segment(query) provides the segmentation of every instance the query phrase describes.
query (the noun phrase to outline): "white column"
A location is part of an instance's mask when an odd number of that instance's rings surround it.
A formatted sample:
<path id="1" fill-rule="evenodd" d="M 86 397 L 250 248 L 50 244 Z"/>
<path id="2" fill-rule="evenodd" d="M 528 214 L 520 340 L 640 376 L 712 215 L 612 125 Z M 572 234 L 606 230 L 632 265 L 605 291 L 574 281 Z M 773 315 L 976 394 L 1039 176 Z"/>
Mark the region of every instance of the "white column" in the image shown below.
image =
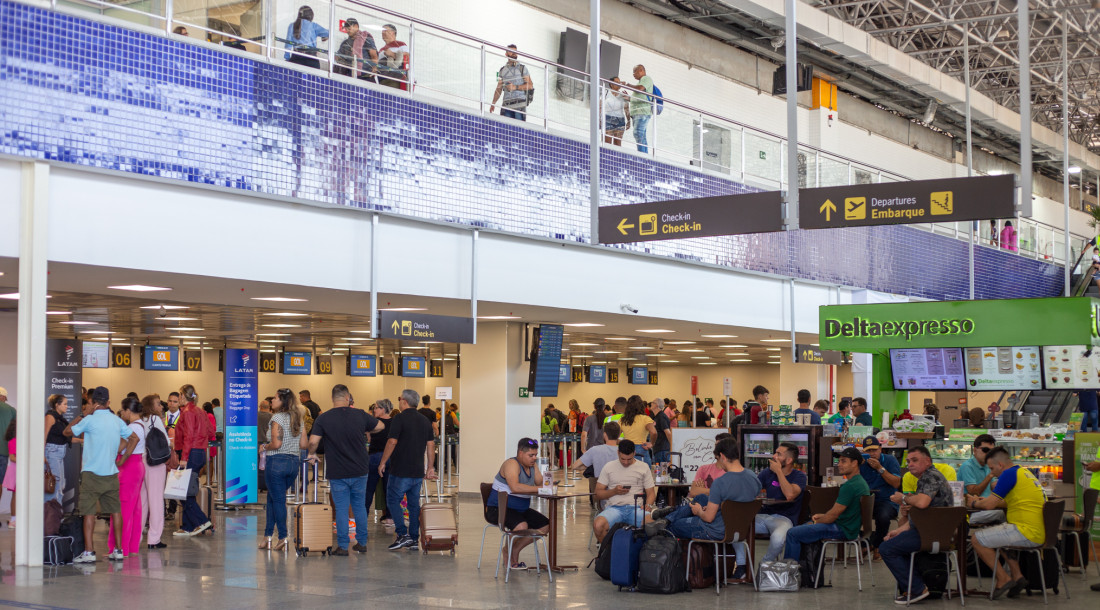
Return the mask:
<path id="1" fill-rule="evenodd" d="M 16 435 L 19 440 L 16 487 L 16 513 L 19 521 L 16 529 L 15 564 L 21 566 L 41 566 L 43 562 L 42 544 L 43 520 L 42 505 L 44 494 L 43 468 L 45 435 L 42 423 L 45 410 L 45 363 L 47 284 L 47 227 L 49 166 L 42 163 L 25 163 L 22 170 L 20 229 L 19 289 L 16 384 L 19 389 L 20 402 L 16 407 L 19 411 Z"/>
<path id="2" fill-rule="evenodd" d="M 522 437 L 539 438 L 541 400 L 537 398 L 519 398 L 519 388 L 528 386 L 529 362 L 524 361 L 524 325 L 517 323 L 481 323 L 479 327 L 477 344 L 461 346 L 462 376 L 458 383 L 462 398 L 462 474 L 459 492 L 479 493 L 480 482 L 490 482 L 504 460 L 515 455 L 517 443 Z"/>

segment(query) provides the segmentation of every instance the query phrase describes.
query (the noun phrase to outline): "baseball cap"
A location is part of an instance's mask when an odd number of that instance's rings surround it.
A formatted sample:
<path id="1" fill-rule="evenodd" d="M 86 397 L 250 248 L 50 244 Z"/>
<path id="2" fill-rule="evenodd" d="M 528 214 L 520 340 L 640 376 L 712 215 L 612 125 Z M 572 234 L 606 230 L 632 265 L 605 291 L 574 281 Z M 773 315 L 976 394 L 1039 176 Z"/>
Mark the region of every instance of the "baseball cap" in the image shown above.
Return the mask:
<path id="1" fill-rule="evenodd" d="M 863 443 L 863 447 L 866 448 L 872 446 L 882 446 L 877 437 L 873 436 L 868 436 L 864 439 Z"/>
<path id="2" fill-rule="evenodd" d="M 862 463 L 863 459 L 862 455 L 859 450 L 853 447 L 848 447 L 843 450 L 839 453 L 839 457 L 848 459 L 854 461 L 858 463 Z"/>
<path id="3" fill-rule="evenodd" d="M 92 402 L 105 404 L 109 399 L 109 391 L 106 387 L 100 386 L 94 389 L 92 395 Z"/>
<path id="4" fill-rule="evenodd" d="M 359 26 L 357 19 L 353 17 L 350 17 L 346 19 L 345 18 L 344 23 L 345 27 L 353 25 Z"/>

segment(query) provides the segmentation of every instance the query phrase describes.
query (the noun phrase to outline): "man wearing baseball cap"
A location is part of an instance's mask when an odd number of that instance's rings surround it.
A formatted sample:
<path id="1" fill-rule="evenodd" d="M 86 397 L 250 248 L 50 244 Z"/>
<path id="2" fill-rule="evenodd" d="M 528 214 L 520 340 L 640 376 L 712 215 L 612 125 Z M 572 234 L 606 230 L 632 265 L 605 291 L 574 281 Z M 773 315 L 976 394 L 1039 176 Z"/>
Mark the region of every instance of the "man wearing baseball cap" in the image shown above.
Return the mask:
<path id="1" fill-rule="evenodd" d="M 864 462 L 860 468 L 860 473 L 875 496 L 875 500 L 873 512 L 874 530 L 870 538 L 870 544 L 874 552 L 874 560 L 880 560 L 878 548 L 890 530 L 891 521 L 898 516 L 899 506 L 890 499 L 901 488 L 902 474 L 900 465 L 895 457 L 889 454 L 884 454 L 879 440 L 874 435 L 865 437 L 863 444 L 864 454 Z"/>
<path id="2" fill-rule="evenodd" d="M 0 435 L 4 434 L 10 425 L 16 418 L 16 411 L 11 405 L 7 403 L 8 393 L 5 388 L 0 387 Z M 7 442 L 0 442 L 0 480 L 3 480 L 9 463 L 9 455 Z"/>
<path id="3" fill-rule="evenodd" d="M 790 529 L 787 533 L 784 554 L 786 559 L 798 561 L 803 544 L 829 539 L 839 539 L 854 540 L 859 536 L 861 525 L 861 514 L 860 499 L 870 493 L 867 483 L 859 473 L 863 458 L 862 454 L 855 448 L 849 447 L 840 452 L 837 466 L 839 473 L 848 480 L 840 487 L 838 499 L 834 505 L 828 512 L 811 515 L 811 522 Z"/>

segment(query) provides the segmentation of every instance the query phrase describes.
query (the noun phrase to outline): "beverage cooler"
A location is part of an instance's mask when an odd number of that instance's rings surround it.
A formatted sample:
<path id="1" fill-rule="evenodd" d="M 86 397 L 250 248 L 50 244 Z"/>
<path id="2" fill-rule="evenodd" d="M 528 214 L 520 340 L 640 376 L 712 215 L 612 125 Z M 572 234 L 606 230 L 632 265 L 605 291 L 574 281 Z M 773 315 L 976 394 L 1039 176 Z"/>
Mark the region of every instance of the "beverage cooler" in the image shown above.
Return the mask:
<path id="1" fill-rule="evenodd" d="M 833 465 L 831 439 L 822 436 L 823 426 L 788 426 L 742 425 L 737 428 L 737 436 L 743 455 L 742 465 L 758 474 L 769 468 L 769 462 L 780 442 L 791 442 L 799 447 L 799 457 L 795 467 L 806 474 L 810 485 L 820 485 L 826 469 Z"/>

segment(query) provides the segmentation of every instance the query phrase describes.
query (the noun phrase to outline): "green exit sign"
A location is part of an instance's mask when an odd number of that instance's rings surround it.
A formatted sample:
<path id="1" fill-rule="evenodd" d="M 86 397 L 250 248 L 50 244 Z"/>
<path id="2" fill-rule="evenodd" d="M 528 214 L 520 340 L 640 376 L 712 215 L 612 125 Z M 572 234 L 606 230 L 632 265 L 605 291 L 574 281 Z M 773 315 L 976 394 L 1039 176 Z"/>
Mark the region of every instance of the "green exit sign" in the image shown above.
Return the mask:
<path id="1" fill-rule="evenodd" d="M 520 387 L 518 391 L 518 394 L 519 398 L 529 398 L 529 389 L 525 387 Z"/>
<path id="2" fill-rule="evenodd" d="M 762 160 L 766 160 L 766 152 L 762 150 L 760 151 L 759 152 L 759 158 Z"/>

